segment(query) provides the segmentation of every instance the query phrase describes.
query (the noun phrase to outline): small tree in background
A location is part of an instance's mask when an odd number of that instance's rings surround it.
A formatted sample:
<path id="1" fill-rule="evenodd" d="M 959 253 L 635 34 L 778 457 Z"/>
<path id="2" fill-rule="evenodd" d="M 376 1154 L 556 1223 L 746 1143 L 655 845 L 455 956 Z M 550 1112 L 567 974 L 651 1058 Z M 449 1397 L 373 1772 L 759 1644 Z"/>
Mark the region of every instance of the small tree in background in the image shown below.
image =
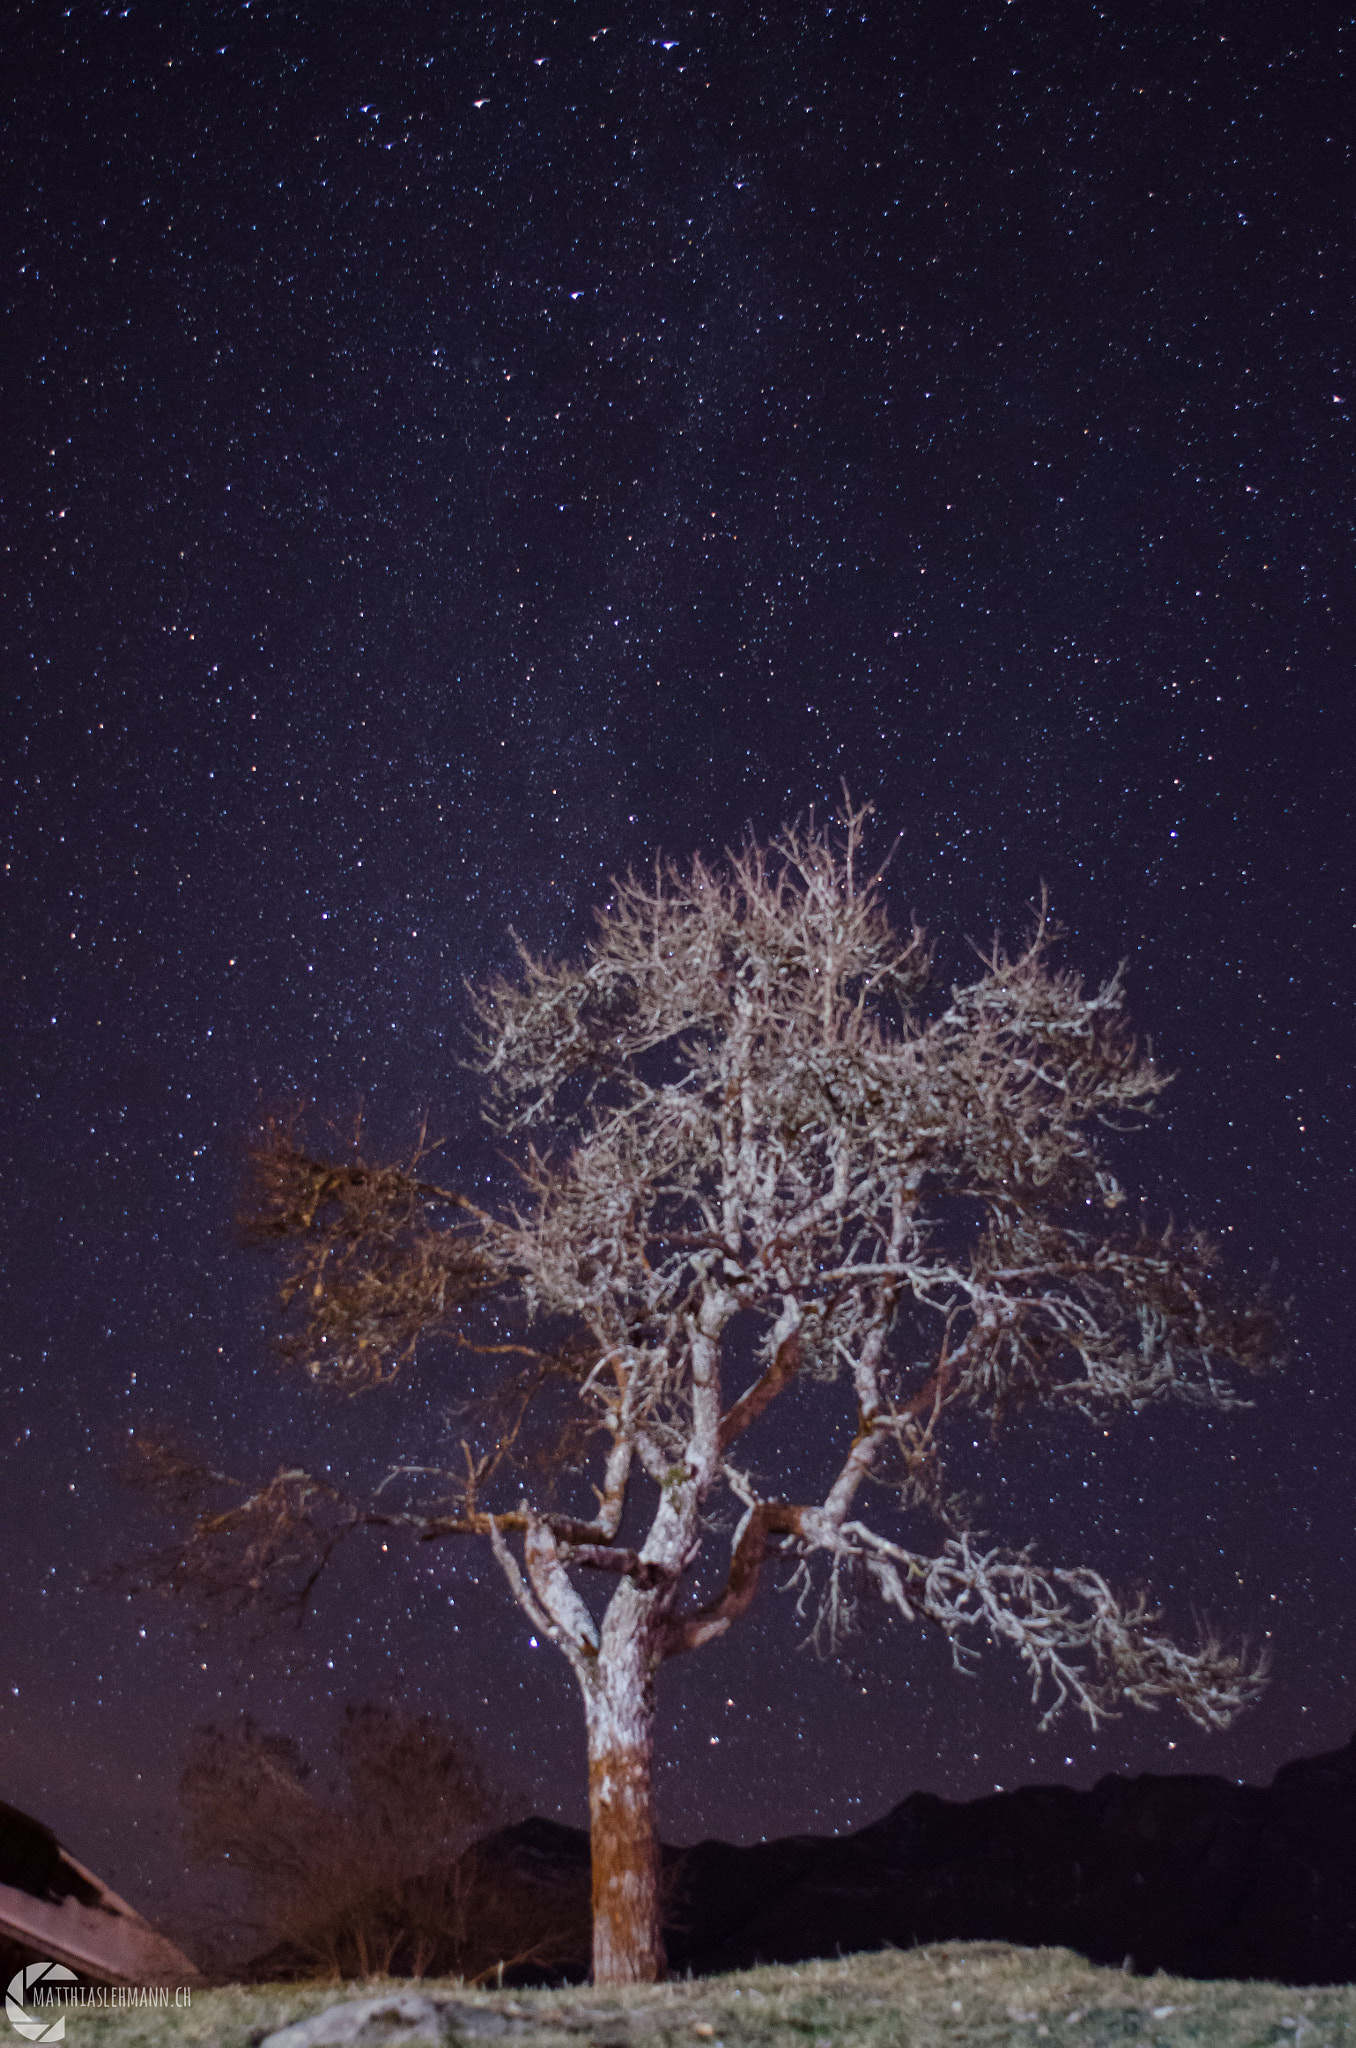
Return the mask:
<path id="1" fill-rule="evenodd" d="M 478 1837 L 507 1817 L 502 1798 L 486 1783 L 467 1736 L 432 1715 L 408 1716 L 386 1707 L 350 1708 L 330 1747 L 333 1772 L 324 1783 L 291 1739 L 267 1734 L 251 1721 L 230 1730 L 208 1727 L 196 1736 L 180 1785 L 191 1853 L 198 1863 L 226 1868 L 243 1882 L 248 1904 L 244 1927 L 268 1951 L 257 1964 L 271 1976 L 346 1978 L 385 1974 L 456 1974 L 470 1981 L 526 1966 L 546 1968 L 578 1950 L 580 1929 L 561 1925 L 559 1912 L 526 1897 L 501 1862 L 479 1850 Z"/>
<path id="2" fill-rule="evenodd" d="M 517 1368 L 467 1433 L 457 1471 L 400 1470 L 364 1503 L 297 1469 L 197 1517 L 168 1575 L 254 1598 L 278 1576 L 305 1589 L 339 1540 L 360 1527 L 402 1525 L 423 1540 L 485 1539 L 528 1622 L 566 1656 L 580 1687 L 587 1727 L 596 1981 L 652 1980 L 664 1972 L 652 1773 L 655 1672 L 664 1660 L 717 1640 L 748 1610 L 772 1554 L 795 1573 L 820 1651 L 832 1653 L 868 1592 L 899 1620 L 937 1625 L 961 1665 L 986 1642 L 1015 1651 L 1050 1716 L 1072 1703 L 1094 1724 L 1117 1704 L 1174 1701 L 1202 1727 L 1219 1728 L 1258 1691 L 1261 1672 L 1211 1641 L 1180 1648 L 1141 1599 L 1125 1605 L 1098 1572 L 1003 1549 L 968 1523 L 943 1462 L 953 1424 L 1038 1405 L 1104 1421 L 1171 1398 L 1227 1408 L 1227 1368 L 1262 1369 L 1274 1350 L 1270 1317 L 1226 1302 L 1206 1246 L 1115 1228 L 1124 1197 L 1097 1138 L 1141 1121 L 1167 1083 L 1130 1036 L 1119 974 L 1093 992 L 1051 962 L 1056 936 L 1043 908 L 1027 946 L 1012 957 L 996 944 L 968 985 L 938 987 L 923 932 L 893 930 L 878 877 L 862 873 L 863 810 L 847 810 L 835 835 L 812 822 L 710 868 L 700 860 L 616 884 L 584 958 L 561 966 L 522 954 L 519 976 L 479 992 L 476 1054 L 494 1127 L 521 1145 L 518 1205 L 492 1212 L 426 1177 L 426 1147 L 404 1168 L 312 1154 L 293 1130 L 274 1129 L 257 1149 L 249 1230 L 284 1254 L 292 1354 L 317 1383 L 352 1389 L 391 1380 L 419 1342 L 450 1339 L 447 1372 L 457 1384 L 459 1346 L 517 1354 Z M 833 1476 L 813 1499 L 781 1485 L 792 1431 L 814 1428 Z M 512 1299 L 541 1345 L 485 1344 L 483 1306 Z M 699 1556 L 728 1540 L 725 1581 L 704 1600 L 693 1592 Z M 164 1460 L 159 1475 L 186 1500 L 210 1476 Z M 842 1389 L 843 1419 L 804 1399 L 811 1382 Z M 581 1590 L 590 1574 L 612 1585 L 597 1614 Z"/>

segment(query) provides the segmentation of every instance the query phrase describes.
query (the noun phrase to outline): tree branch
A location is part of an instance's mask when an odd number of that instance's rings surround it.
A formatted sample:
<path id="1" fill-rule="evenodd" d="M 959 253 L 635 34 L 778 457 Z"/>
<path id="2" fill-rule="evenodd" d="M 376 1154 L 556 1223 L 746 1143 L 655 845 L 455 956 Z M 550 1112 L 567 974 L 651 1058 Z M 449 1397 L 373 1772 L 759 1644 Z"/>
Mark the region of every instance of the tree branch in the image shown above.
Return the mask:
<path id="1" fill-rule="evenodd" d="M 718 1446 L 722 1453 L 767 1410 L 795 1376 L 801 1361 L 800 1334 L 798 1326 L 777 1345 L 770 1363 L 760 1378 L 735 1401 L 720 1420 Z"/>
<path id="2" fill-rule="evenodd" d="M 660 1656 L 665 1658 L 700 1647 L 724 1634 L 750 1606 L 757 1591 L 771 1536 L 799 1536 L 807 1509 L 786 1504 L 764 1502 L 752 1508 L 746 1516 L 734 1549 L 725 1588 L 715 1600 L 693 1614 L 668 1618 L 660 1639 Z"/>

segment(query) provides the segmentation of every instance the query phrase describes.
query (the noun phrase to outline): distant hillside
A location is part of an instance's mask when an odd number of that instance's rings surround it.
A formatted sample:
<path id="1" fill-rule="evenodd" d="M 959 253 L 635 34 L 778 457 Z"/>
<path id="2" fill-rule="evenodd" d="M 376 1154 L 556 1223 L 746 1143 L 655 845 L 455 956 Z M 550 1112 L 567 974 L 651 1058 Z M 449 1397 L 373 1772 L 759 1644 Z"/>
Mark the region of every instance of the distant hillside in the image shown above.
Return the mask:
<path id="1" fill-rule="evenodd" d="M 714 1840 L 664 1855 L 671 1888 L 668 1939 L 672 1967 L 700 1975 L 881 1948 L 962 1939 L 1069 1947 L 1094 1961 L 1197 1978 L 1254 1978 L 1313 1985 L 1356 1981 L 1356 1738 L 1342 1751 L 1286 1764 L 1266 1789 L 1208 1776 L 1107 1777 L 1088 1793 L 1040 1785 L 961 1804 L 915 1793 L 878 1821 L 847 1837 L 793 1837 L 742 1848 Z M 532 1818 L 482 1843 L 481 1852 L 532 1890 L 544 1913 L 576 1914 L 588 1884 L 588 1835 Z"/>

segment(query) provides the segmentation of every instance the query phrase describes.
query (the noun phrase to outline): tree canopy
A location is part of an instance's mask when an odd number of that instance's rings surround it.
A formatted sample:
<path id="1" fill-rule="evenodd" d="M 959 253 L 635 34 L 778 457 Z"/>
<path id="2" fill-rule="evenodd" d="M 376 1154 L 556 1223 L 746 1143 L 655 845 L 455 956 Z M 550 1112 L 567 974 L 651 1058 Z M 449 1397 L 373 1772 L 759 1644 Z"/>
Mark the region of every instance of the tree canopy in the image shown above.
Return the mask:
<path id="1" fill-rule="evenodd" d="M 893 927 L 882 878 L 863 861 L 867 810 L 846 808 L 834 829 L 811 821 L 712 864 L 699 859 L 616 881 L 583 957 L 559 964 L 521 951 L 518 973 L 474 992 L 474 1049 L 492 1125 L 517 1152 L 519 1185 L 502 1207 L 474 1201 L 420 1144 L 404 1166 L 308 1149 L 296 1126 L 275 1125 L 256 1148 L 247 1231 L 282 1255 L 287 1354 L 317 1383 L 351 1391 L 395 1380 L 420 1346 L 503 1357 L 503 1382 L 468 1425 L 456 1470 L 399 1469 L 365 1502 L 297 1469 L 198 1509 L 169 1574 L 252 1599 L 278 1578 L 304 1589 L 343 1537 L 366 1526 L 403 1526 L 423 1540 L 484 1537 L 531 1624 L 564 1652 L 581 1686 L 588 1732 L 594 1859 L 595 1974 L 614 1982 L 663 1971 L 651 1782 L 654 1672 L 665 1659 L 714 1641 L 746 1611 L 773 1552 L 795 1572 L 819 1649 L 832 1653 L 869 1596 L 900 1621 L 935 1624 L 962 1662 L 990 1641 L 1017 1654 L 1047 1717 L 1071 1704 L 1095 1722 L 1119 1703 L 1174 1702 L 1205 1728 L 1219 1728 L 1259 1690 L 1261 1670 L 1212 1640 L 1180 1646 L 1143 1598 L 1124 1600 L 1088 1565 L 1049 1565 L 974 1528 L 947 1469 L 953 1422 L 1030 1408 L 1073 1411 L 1100 1424 L 1171 1399 L 1216 1408 L 1236 1403 L 1231 1375 L 1267 1367 L 1277 1348 L 1270 1313 L 1230 1296 L 1208 1244 L 1131 1224 L 1104 1136 L 1142 1124 L 1169 1080 L 1135 1042 L 1120 972 L 1092 990 L 1055 959 L 1059 936 L 1043 903 L 1024 945 L 978 955 L 972 980 L 943 983 L 922 929 Z M 842 1390 L 829 1482 L 810 1499 L 788 1489 L 782 1424 L 805 1415 L 811 1382 Z M 725 1583 L 702 1598 L 692 1591 L 699 1553 L 727 1540 Z M 159 1481 L 189 1496 L 205 1476 L 162 1457 Z M 583 1572 L 615 1581 L 599 1615 L 584 1594 Z M 489 1310 L 519 1315 L 513 1336 L 489 1333 Z"/>

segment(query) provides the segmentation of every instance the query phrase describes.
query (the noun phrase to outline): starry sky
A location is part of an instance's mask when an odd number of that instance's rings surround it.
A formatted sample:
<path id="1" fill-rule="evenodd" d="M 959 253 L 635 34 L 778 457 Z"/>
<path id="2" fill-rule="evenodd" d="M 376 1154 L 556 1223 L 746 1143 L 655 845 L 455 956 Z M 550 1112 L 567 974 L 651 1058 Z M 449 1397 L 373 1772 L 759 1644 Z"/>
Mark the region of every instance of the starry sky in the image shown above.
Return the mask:
<path id="1" fill-rule="evenodd" d="M 1114 1434 L 1026 1425 L 972 1455 L 991 1527 L 1156 1591 L 1186 1633 L 1196 1611 L 1275 1650 L 1269 1697 L 1221 1738 L 1167 1713 L 1041 1734 L 1010 1662 L 956 1680 L 937 1646 L 888 1628 L 821 1668 L 774 1591 L 729 1642 L 665 1670 L 659 1703 L 663 1824 L 669 1840 L 852 1828 L 920 1787 L 954 1797 L 1117 1770 L 1207 1769 L 1252 1779 L 1352 1734 L 1353 1364 L 1350 1320 L 1353 686 L 1350 11 L 1226 6 L 1215 0 L 917 0 L 917 4 L 485 12 L 425 4 L 9 0 L 3 10 L 3 608 L 7 1065 L 0 1796 L 38 1814 L 136 1902 L 161 1905 L 181 1880 L 175 1781 L 190 1730 L 245 1713 L 320 1745 L 347 1703 L 386 1698 L 462 1719 L 528 1809 L 583 1821 L 581 1720 L 564 1660 L 532 1643 L 479 1551 L 354 1552 L 298 1634 L 260 1638 L 100 1582 L 159 1533 L 120 1475 L 133 1432 L 172 1431 L 239 1472 L 426 1455 L 449 1396 L 448 1361 L 429 1356 L 395 1395 L 323 1402 L 282 1375 L 268 1346 L 270 1275 L 234 1236 L 242 1134 L 261 1107 L 304 1095 L 402 1150 L 425 1106 L 462 1174 L 505 1178 L 477 1125 L 463 984 L 508 964 L 510 922 L 538 949 L 576 949 L 610 873 L 654 851 L 713 850 L 851 790 L 876 802 L 899 916 L 915 909 L 962 964 L 965 939 L 1020 928 L 1043 879 L 1090 975 L 1129 957 L 1134 1015 L 1179 1079 L 1156 1126 L 1118 1159 L 1137 1200 L 1218 1233 L 1234 1271 L 1289 1300 L 1290 1367 L 1245 1414 L 1154 1413 Z"/>

